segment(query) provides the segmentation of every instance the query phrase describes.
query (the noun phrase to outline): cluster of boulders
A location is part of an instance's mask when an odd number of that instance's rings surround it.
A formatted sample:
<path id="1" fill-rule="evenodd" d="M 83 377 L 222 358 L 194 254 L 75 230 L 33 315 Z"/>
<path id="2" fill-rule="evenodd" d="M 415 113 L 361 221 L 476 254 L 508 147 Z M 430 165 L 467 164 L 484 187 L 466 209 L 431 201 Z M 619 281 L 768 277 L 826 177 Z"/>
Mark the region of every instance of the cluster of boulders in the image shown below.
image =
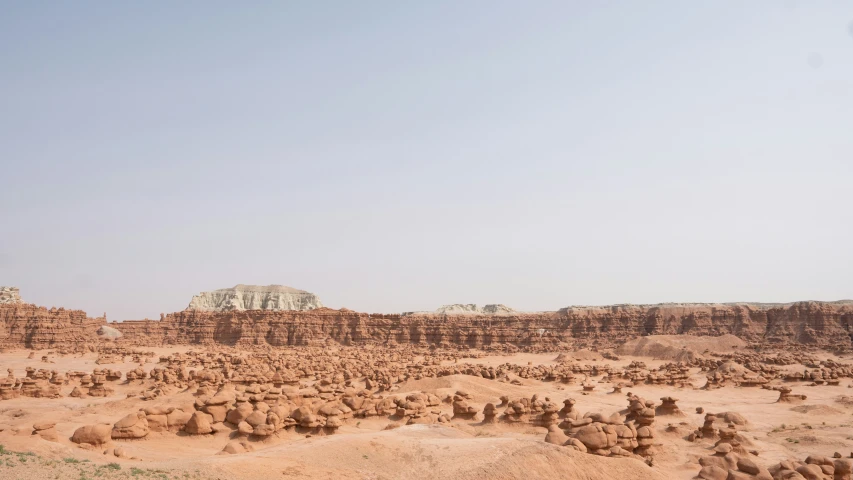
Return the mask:
<path id="1" fill-rule="evenodd" d="M 841 363 L 830 359 L 822 360 L 807 354 L 797 355 L 789 353 L 781 353 L 773 355 L 754 353 L 727 354 L 720 359 L 703 359 L 695 361 L 692 366 L 699 366 L 702 371 L 708 372 L 708 383 L 705 388 L 713 388 L 733 384 L 739 386 L 762 386 L 773 380 L 779 379 L 790 382 L 799 381 L 811 382 L 811 386 L 824 385 L 839 385 L 841 378 L 853 378 L 853 365 Z M 801 363 L 808 368 L 800 371 L 782 370 L 777 365 L 788 365 Z"/>
<path id="2" fill-rule="evenodd" d="M 239 437 L 236 443 L 230 443 L 224 451 L 234 453 L 251 450 L 248 441 L 256 441 L 292 427 L 298 432 L 313 434 L 333 434 L 349 419 L 357 416 L 387 415 L 406 424 L 448 422 L 452 419 L 446 414 L 442 414 L 439 408 L 441 401 L 436 395 L 424 392 L 408 394 L 405 398 L 377 396 L 368 391 L 345 387 L 326 379 L 317 383 L 316 388 L 286 390 L 266 384 L 245 385 L 226 383 L 210 395 L 207 382 L 198 383 L 197 398 L 193 404 L 174 407 L 151 407 L 126 415 L 111 426 L 89 425 L 79 428 L 72 438 L 75 443 L 100 446 L 111 440 L 128 440 L 144 438 L 151 432 L 171 431 L 194 435 L 204 435 L 233 430 Z M 472 418 L 478 411 L 467 403 L 472 397 L 461 390 L 453 398 L 454 411 L 463 418 Z"/>
<path id="3" fill-rule="evenodd" d="M 511 400 L 506 396 L 501 398 L 502 403 L 496 406 L 492 403 L 487 404 L 483 413 L 484 417 L 495 419 L 495 409 L 502 406 L 506 407 L 503 413 L 496 420 L 514 424 L 529 424 L 539 426 L 548 427 L 559 422 L 560 418 L 560 407 L 548 397 L 541 398 L 537 395 L 534 395 L 530 398 L 523 398 L 515 400 Z"/>
<path id="4" fill-rule="evenodd" d="M 813 455 L 808 457 L 803 461 L 784 461 L 770 468 L 769 471 L 774 479 L 792 479 L 801 478 L 809 480 L 849 480 L 853 479 L 853 459 L 833 458 Z"/>
<path id="5" fill-rule="evenodd" d="M 463 391 L 457 391 L 453 397 L 452 403 L 453 413 L 453 418 L 459 418 L 465 420 L 473 419 L 479 411 L 469 403 L 472 399 L 471 395 Z"/>
<path id="6" fill-rule="evenodd" d="M 706 376 L 708 382 L 701 388 L 708 389 L 720 388 L 728 385 L 737 386 L 761 386 L 768 383 L 769 379 L 760 374 L 754 373 L 735 361 L 728 360 L 718 364 L 714 370 L 708 372 Z"/>
<path id="7" fill-rule="evenodd" d="M 8 375 L 4 378 L 0 378 L 0 399 L 5 400 L 21 396 L 37 398 L 58 398 L 63 397 L 61 388 L 68 385 L 75 385 L 68 396 L 74 397 L 82 397 L 87 395 L 95 397 L 105 397 L 113 394 L 113 389 L 105 384 L 109 381 L 119 381 L 123 374 L 117 370 L 96 368 L 90 375 L 84 372 L 72 371 L 63 374 L 55 370 L 38 369 L 27 367 L 25 377 L 16 377 L 12 369 L 8 369 Z"/>
<path id="8" fill-rule="evenodd" d="M 755 462 L 753 458 L 758 452 L 747 450 L 751 443 L 737 431 L 738 427 L 746 425 L 747 421 L 743 416 L 735 412 L 724 412 L 717 414 L 707 413 L 702 427 L 691 434 L 687 440 L 694 441 L 701 439 L 715 441 L 712 454 L 698 459 L 702 467 L 697 478 L 709 480 L 724 479 L 758 479 L 771 480 L 768 470 Z M 719 419 L 726 423 L 718 429 L 715 424 Z"/>
<path id="9" fill-rule="evenodd" d="M 64 377 L 56 371 L 52 371 L 44 369 L 36 369 L 32 367 L 26 367 L 26 376 L 21 378 L 16 378 L 12 369 L 7 370 L 8 374 L 6 378 L 0 379 L 0 399 L 9 399 L 23 396 L 37 398 L 58 398 L 62 396 L 59 387 L 64 381 Z"/>
<path id="10" fill-rule="evenodd" d="M 436 376 L 456 374 L 466 374 L 507 381 L 513 376 L 523 379 L 560 382 L 564 384 L 573 384 L 579 381 L 586 386 L 594 385 L 589 379 L 600 376 L 602 382 L 611 382 L 617 379 L 626 380 L 628 385 L 642 383 L 683 387 L 692 387 L 689 378 L 690 366 L 682 363 L 672 363 L 664 364 L 656 370 L 649 370 L 643 362 L 633 362 L 625 368 L 619 369 L 606 364 L 602 365 L 574 363 L 569 359 L 555 365 L 529 365 L 521 366 L 507 363 L 499 366 L 486 368 L 474 365 L 456 365 L 451 368 L 444 366 L 435 371 Z M 591 391 L 595 388 L 588 387 L 586 391 Z"/>
<path id="11" fill-rule="evenodd" d="M 656 370 L 649 370 L 644 362 L 638 361 L 634 361 L 622 370 L 620 378 L 630 381 L 631 384 L 641 384 L 668 385 L 678 387 L 691 387 L 690 376 L 690 366 L 682 362 L 676 363 L 667 363 L 662 365 Z"/>
<path id="12" fill-rule="evenodd" d="M 549 397 L 511 398 L 506 396 L 479 409 L 470 393 L 460 389 L 442 399 L 427 391 L 393 395 L 405 381 L 459 374 L 471 375 L 502 382 L 519 382 L 522 378 L 561 383 L 554 388 L 565 391 L 564 385 L 578 384 L 582 394 L 592 394 L 609 383 L 615 394 L 639 384 L 690 387 L 690 369 L 698 365 L 708 376 L 707 389 L 728 385 L 759 386 L 780 392 L 778 402 L 795 403 L 805 400 L 806 395 L 795 395 L 788 386 L 769 386 L 768 381 L 784 376 L 776 367 L 789 358 L 769 357 L 774 362 L 762 367 L 764 357 L 748 353 L 742 358 L 695 359 L 688 362 L 668 363 L 652 370 L 643 362 L 633 362 L 624 368 L 567 361 L 550 365 L 511 365 L 485 366 L 458 362 L 460 353 L 409 348 L 387 350 L 322 348 L 308 348 L 246 352 L 218 351 L 176 353 L 159 358 L 159 364 L 149 371 L 144 364 L 152 357 L 138 353 L 132 354 L 136 366 L 122 375 L 121 371 L 98 367 L 92 373 L 28 368 L 25 378 L 16 378 L 10 369 L 7 378 L 0 378 L 0 398 L 61 396 L 60 387 L 73 386 L 70 397 L 107 397 L 114 393 L 109 383 L 124 379 L 127 385 L 141 387 L 131 394 L 150 401 L 184 390 L 195 395 L 195 401 L 182 405 L 153 406 L 131 413 L 110 425 L 87 425 L 74 432 L 72 442 L 99 448 L 112 440 L 125 441 L 146 438 L 150 432 L 169 432 L 192 435 L 230 434 L 233 439 L 221 453 L 239 453 L 253 450 L 252 444 L 287 430 L 308 434 L 335 434 L 349 419 L 387 415 L 394 425 L 447 423 L 453 420 L 472 421 L 481 416 L 483 424 L 500 423 L 546 427 L 546 442 L 597 455 L 640 459 L 650 462 L 655 455 L 656 417 L 685 417 L 674 397 L 664 396 L 658 404 L 627 392 L 628 408 L 608 416 L 598 413 L 579 413 L 572 398 L 556 402 Z M 702 459 L 701 478 L 757 478 L 774 471 L 756 466 L 747 449 L 749 442 L 738 431 L 747 421 L 731 411 L 718 414 L 706 413 L 704 424 L 686 437 L 691 441 L 706 439 L 714 442 L 714 453 Z M 826 385 L 847 373 L 845 365 L 815 360 L 815 366 L 798 379 Z M 33 424 L 33 435 L 56 442 L 54 424 Z M 125 361 L 126 352 L 103 352 L 103 363 Z M 792 471 L 813 469 L 807 461 Z M 442 413 L 443 402 L 453 413 Z M 740 361 L 748 363 L 754 370 L 747 369 Z"/>
<path id="13" fill-rule="evenodd" d="M 774 379 L 811 381 L 813 385 L 836 385 L 841 378 L 853 375 L 853 367 L 798 352 L 771 355 L 759 352 L 740 352 L 707 358 L 695 358 L 677 363 L 667 363 L 652 371 L 642 362 L 633 362 L 623 369 L 604 364 L 575 362 L 571 356 L 562 356 L 559 364 L 541 365 L 504 363 L 495 367 L 459 362 L 464 354 L 457 350 L 429 349 L 411 345 L 402 345 L 386 349 L 368 347 L 357 349 L 335 347 L 327 348 L 304 347 L 297 349 L 256 348 L 244 353 L 217 347 L 204 352 L 192 351 L 161 356 L 155 369 L 148 371 L 143 364 L 152 361 L 154 354 L 107 343 L 94 349 L 99 353 L 99 363 L 124 362 L 129 358 L 139 365 L 124 375 L 126 383 L 144 387 L 136 395 L 147 400 L 153 400 L 176 389 L 199 388 L 202 394 L 211 394 L 226 383 L 237 385 L 270 384 L 276 387 L 301 387 L 324 378 L 340 376 L 331 383 L 344 384 L 354 379 L 364 380 L 366 389 L 374 393 L 393 392 L 404 381 L 461 374 L 470 375 L 502 382 L 520 384 L 522 378 L 571 384 L 580 383 L 585 394 L 593 392 L 603 383 L 611 384 L 614 394 L 639 383 L 691 388 L 690 369 L 698 367 L 707 373 L 706 388 L 717 388 L 728 385 L 765 387 Z M 96 369 L 94 373 L 68 372 L 64 375 L 55 371 L 29 368 L 26 379 L 0 378 L 0 400 L 23 395 L 51 398 L 62 396 L 59 387 L 72 384 L 71 396 L 109 396 L 111 392 L 106 382 L 118 380 L 123 376 L 118 370 Z M 802 372 L 781 372 L 778 367 L 798 360 L 805 362 L 810 368 Z M 471 413 L 455 412 L 460 418 Z M 477 356 L 483 353 L 467 353 L 463 356 Z"/>
<path id="14" fill-rule="evenodd" d="M 655 455 L 654 443 L 655 435 L 654 426 L 656 415 L 655 404 L 628 393 L 629 407 L 622 414 L 617 412 L 607 417 L 599 413 L 588 413 L 581 415 L 574 407 L 575 403 L 573 399 L 565 399 L 563 408 L 558 411 L 557 415 L 562 421 L 558 424 L 549 424 L 545 442 L 566 446 L 582 452 L 605 456 L 631 457 L 648 461 Z M 669 411 L 675 404 L 675 400 L 667 397 Z"/>
<path id="15" fill-rule="evenodd" d="M 714 454 L 700 458 L 700 464 L 702 468 L 696 478 L 703 480 L 731 480 L 735 479 L 778 480 L 853 480 L 853 460 L 812 455 L 808 457 L 803 461 L 784 461 L 767 468 L 756 462 L 752 454 L 743 454 L 735 452 L 729 445 L 724 443 L 714 447 Z"/>
<path id="16" fill-rule="evenodd" d="M 441 401 L 436 395 L 425 392 L 408 394 L 405 399 L 391 398 L 397 408 L 393 415 L 400 418 L 402 423 L 409 424 L 421 424 L 450 423 L 451 417 L 441 412 L 440 407 Z M 469 403 L 471 396 L 463 391 L 457 391 L 453 397 L 452 403 L 453 407 L 453 418 L 473 419 L 477 412 Z"/>
<path id="17" fill-rule="evenodd" d="M 101 446 L 112 440 L 129 440 L 145 438 L 150 432 L 181 431 L 190 435 L 205 435 L 223 431 L 236 431 L 241 440 L 226 450 L 246 451 L 245 447 L 237 448 L 239 444 L 251 437 L 255 440 L 267 437 L 285 428 L 294 427 L 304 433 L 333 433 L 343 425 L 343 421 L 353 416 L 353 410 L 340 401 L 325 401 L 314 395 L 304 395 L 297 393 L 284 393 L 279 389 L 265 385 L 243 386 L 225 385 L 212 395 L 201 395 L 192 405 L 175 407 L 150 407 L 127 415 L 111 425 L 87 425 L 77 429 L 71 439 L 75 443 L 93 446 Z M 418 398 L 412 398 L 407 405 L 414 410 L 422 410 L 416 407 Z M 413 418 L 424 412 L 419 411 L 402 413 Z M 435 401 L 435 396 L 425 399 L 431 403 Z"/>
<path id="18" fill-rule="evenodd" d="M 707 480 L 751 479 L 774 480 L 769 471 L 764 467 L 755 462 L 750 453 L 742 454 L 736 453 L 730 443 L 719 443 L 714 448 L 714 454 L 699 458 L 699 462 L 702 467 L 697 477 L 698 479 Z"/>
<path id="19" fill-rule="evenodd" d="M 763 386 L 772 380 L 799 381 L 811 382 L 811 385 L 838 385 L 841 378 L 853 378 L 853 365 L 841 363 L 830 359 L 820 360 L 812 354 L 797 351 L 768 354 L 761 352 L 742 352 L 722 354 L 711 352 L 705 353 L 717 358 L 705 358 L 697 357 L 681 362 L 677 366 L 687 369 L 692 368 L 699 368 L 701 372 L 706 372 L 707 382 L 703 388 L 710 389 L 729 385 L 746 387 L 755 386 Z M 632 363 L 626 370 L 630 379 L 635 383 L 645 382 L 648 375 Z M 801 371 L 792 371 L 778 367 L 798 363 L 804 364 L 807 368 Z M 672 369 L 673 365 L 668 364 L 660 368 Z"/>

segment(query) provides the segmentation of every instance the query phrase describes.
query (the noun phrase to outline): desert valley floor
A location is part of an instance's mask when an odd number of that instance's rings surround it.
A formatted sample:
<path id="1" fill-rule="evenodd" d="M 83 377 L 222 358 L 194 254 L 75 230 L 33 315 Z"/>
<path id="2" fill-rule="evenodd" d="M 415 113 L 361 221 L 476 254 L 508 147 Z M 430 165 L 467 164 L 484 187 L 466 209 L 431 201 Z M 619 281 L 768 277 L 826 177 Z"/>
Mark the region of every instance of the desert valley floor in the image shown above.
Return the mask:
<path id="1" fill-rule="evenodd" d="M 727 460 L 720 453 L 721 430 L 731 429 L 725 454 L 748 458 L 759 467 L 771 467 L 787 460 L 826 457 L 823 461 L 834 464 L 833 454 L 849 458 L 853 449 L 853 398 L 849 379 L 822 381 L 777 379 L 751 386 L 739 385 L 746 367 L 721 357 L 712 372 L 706 367 L 675 368 L 670 361 L 624 354 L 609 360 L 592 351 L 492 356 L 376 348 L 295 348 L 260 354 L 221 350 L 216 354 L 189 347 L 131 349 L 117 354 L 60 354 L 54 350 L 19 350 L 0 353 L 0 364 L 17 378 L 38 377 L 40 370 L 62 370 L 62 378 L 43 382 L 58 391 L 59 398 L 20 396 L 0 401 L 0 442 L 6 452 L 0 460 L 0 478 L 475 478 L 552 478 L 627 479 L 691 479 L 701 471 L 703 456 Z M 645 455 L 630 453 L 630 444 L 638 444 L 636 432 L 608 440 L 602 431 L 601 439 L 582 430 L 597 425 L 622 425 L 630 415 L 632 395 L 652 404 L 652 437 Z M 155 373 L 229 364 L 243 375 L 255 375 L 255 381 L 242 378 L 211 388 L 216 382 Z M 292 412 L 298 405 L 337 405 L 298 422 L 260 414 L 242 434 L 246 419 L 259 409 L 274 412 L 279 403 Z M 346 370 L 347 358 L 386 365 L 369 392 L 364 378 L 347 378 L 357 367 L 356 361 Z M 299 378 L 274 378 L 268 360 L 287 366 L 329 364 L 328 372 L 297 370 Z M 105 436 L 77 444 L 71 439 L 81 426 L 104 424 Z M 817 365 L 765 363 L 780 374 L 801 375 Z M 187 432 L 189 413 L 212 411 L 201 431 Z M 600 439 L 604 448 L 625 444 L 624 455 L 588 453 Z M 808 358 L 851 364 L 851 359 L 817 351 Z M 180 408 L 188 414 L 173 427 L 162 412 Z M 705 339 L 724 355 L 736 354 L 722 339 Z M 83 393 L 94 381 L 103 381 L 104 397 Z M 565 445 L 572 430 L 586 443 L 581 449 Z M 660 409 L 664 397 L 677 398 L 676 408 Z M 720 414 L 709 429 L 702 430 L 708 414 Z M 721 372 L 719 385 L 704 386 L 715 372 Z M 789 387 L 794 392 L 781 402 L 779 387 Z M 129 416 L 136 422 L 122 429 L 117 423 Z M 499 372 L 496 379 L 484 378 L 479 370 Z M 258 424 L 272 423 L 271 431 L 256 432 Z M 766 354 L 765 358 L 783 363 L 784 355 Z M 669 345 L 678 344 L 678 337 L 661 337 Z M 115 380 L 96 378 L 108 369 Z M 490 403 L 494 408 L 489 419 L 482 413 Z M 256 382 L 267 372 L 270 384 Z M 223 398 L 225 409 L 212 407 Z M 236 414 L 241 403 L 248 413 Z M 549 376 L 556 369 L 560 377 Z"/>

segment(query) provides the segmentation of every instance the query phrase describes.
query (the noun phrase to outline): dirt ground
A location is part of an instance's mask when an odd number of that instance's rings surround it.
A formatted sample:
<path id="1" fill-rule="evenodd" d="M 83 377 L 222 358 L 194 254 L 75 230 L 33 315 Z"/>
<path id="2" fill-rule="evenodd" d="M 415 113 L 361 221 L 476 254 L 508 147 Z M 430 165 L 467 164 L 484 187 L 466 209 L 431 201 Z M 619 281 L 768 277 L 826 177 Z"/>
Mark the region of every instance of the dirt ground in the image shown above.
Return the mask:
<path id="1" fill-rule="evenodd" d="M 472 396 L 471 404 L 481 411 L 486 402 L 499 402 L 499 396 L 528 397 L 537 394 L 560 404 L 564 398 L 575 398 L 577 411 L 609 414 L 626 408 L 626 391 L 654 401 L 667 396 L 676 397 L 683 416 L 656 416 L 656 453 L 652 468 L 636 460 L 599 457 L 544 443 L 545 427 L 485 424 L 480 420 L 455 420 L 449 425 L 421 425 L 393 426 L 387 417 L 351 418 L 336 434 L 307 436 L 286 430 L 256 443 L 254 452 L 232 455 L 217 455 L 234 435 L 227 432 L 198 436 L 167 432 L 152 433 L 140 440 L 113 440 L 113 446 L 121 446 L 132 459 L 103 454 L 102 449 L 83 449 L 69 439 L 82 424 L 111 423 L 144 407 L 193 403 L 192 391 L 183 391 L 147 402 L 127 395 L 139 393 L 141 387 L 114 383 L 115 394 L 105 398 L 68 398 L 71 386 L 63 388 L 64 397 L 55 399 L 21 397 L 0 402 L 0 478 L 167 478 L 171 479 L 290 478 L 418 479 L 422 478 L 555 478 L 574 471 L 572 478 L 609 479 L 650 478 L 691 479 L 699 472 L 698 457 L 710 454 L 714 443 L 707 441 L 688 442 L 687 435 L 702 425 L 705 415 L 695 412 L 698 406 L 711 413 L 735 411 L 749 421 L 738 430 L 748 440 L 747 448 L 758 453 L 756 461 L 766 466 L 791 458 L 839 453 L 846 457 L 853 451 L 853 405 L 841 399 L 853 393 L 846 378 L 837 386 L 809 386 L 804 382 L 785 383 L 808 398 L 800 404 L 776 403 L 778 392 L 761 388 L 729 386 L 714 390 L 702 390 L 706 375 L 697 368 L 691 370 L 692 389 L 640 384 L 614 395 L 611 384 L 599 383 L 593 392 L 582 392 L 581 385 L 521 379 L 514 385 L 465 374 L 405 381 L 393 395 L 424 391 L 443 397 L 463 389 Z M 12 369 L 15 376 L 24 376 L 26 367 L 89 371 L 95 368 L 96 354 L 51 357 L 52 364 L 39 360 L 47 351 L 36 351 L 32 360 L 25 350 L 0 353 L 0 367 Z M 458 360 L 490 366 L 505 364 L 555 364 L 556 353 L 481 357 Z M 59 442 L 47 441 L 32 433 L 32 425 L 55 421 Z M 650 368 L 662 364 L 662 359 L 623 357 L 618 360 L 589 360 L 600 365 L 626 366 L 633 360 L 643 360 Z M 156 355 L 144 368 L 154 368 L 157 357 L 187 348 L 152 348 Z M 138 365 L 129 362 L 102 366 L 127 372 Z M 452 414 L 451 404 L 442 404 L 442 410 Z M 823 356 L 843 361 L 827 353 Z M 806 368 L 798 364 L 787 368 Z"/>

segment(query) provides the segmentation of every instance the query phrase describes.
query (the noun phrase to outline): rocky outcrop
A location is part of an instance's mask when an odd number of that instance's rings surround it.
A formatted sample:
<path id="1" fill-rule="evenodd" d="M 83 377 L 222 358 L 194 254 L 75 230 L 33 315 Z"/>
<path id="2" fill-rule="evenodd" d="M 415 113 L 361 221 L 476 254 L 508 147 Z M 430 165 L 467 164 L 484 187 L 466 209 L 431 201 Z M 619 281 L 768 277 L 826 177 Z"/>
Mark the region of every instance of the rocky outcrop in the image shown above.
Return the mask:
<path id="1" fill-rule="evenodd" d="M 22 303 L 18 287 L 0 286 L 0 304 L 18 304 Z"/>
<path id="2" fill-rule="evenodd" d="M 85 425 L 78 428 L 73 434 L 71 438 L 71 441 L 78 444 L 88 444 L 98 446 L 108 443 L 111 439 L 112 428 L 110 425 L 100 424 L 93 425 Z"/>
<path id="3" fill-rule="evenodd" d="M 502 304 L 489 304 L 481 306 L 474 304 L 449 304 L 440 307 L 434 311 L 418 311 L 404 312 L 402 316 L 419 315 L 464 315 L 468 314 L 491 315 L 508 315 L 518 313 L 513 309 Z"/>
<path id="4" fill-rule="evenodd" d="M 648 305 L 618 305 L 603 307 L 568 307 L 560 310 L 558 314 L 567 318 L 577 336 L 588 335 L 599 337 L 622 332 L 624 339 L 649 335 L 680 335 L 715 336 L 731 334 L 750 342 L 793 343 L 817 345 L 827 347 L 835 345 L 850 347 L 853 321 L 853 301 L 827 302 L 806 301 L 787 304 L 670 304 Z"/>
<path id="5" fill-rule="evenodd" d="M 392 340 L 389 333 L 400 320 L 400 315 L 372 315 L 350 311 L 345 309 L 337 310 L 320 308 L 309 311 L 280 311 L 256 310 L 221 312 L 207 312 L 187 310 L 166 315 L 162 321 L 143 320 L 139 321 L 114 322 L 109 325 L 119 330 L 123 336 L 119 341 L 146 345 L 179 344 L 264 345 L 281 346 L 297 345 L 304 346 L 320 346 L 329 341 L 350 345 L 368 343 L 384 344 Z"/>
<path id="6" fill-rule="evenodd" d="M 287 346 L 296 345 L 323 345 L 329 342 L 347 345 L 368 344 L 409 344 L 491 348 L 506 346 L 534 349 L 555 349 L 568 342 L 576 346 L 615 346 L 638 336 L 683 334 L 715 336 L 733 334 L 749 342 L 771 342 L 777 344 L 806 344 L 829 348 L 851 348 L 851 330 L 853 326 L 853 302 L 801 302 L 783 306 L 719 305 L 677 305 L 590 307 L 567 308 L 557 312 L 517 313 L 505 315 L 467 314 L 371 314 L 323 308 L 307 311 L 266 311 L 262 310 L 217 312 L 185 311 L 167 315 L 162 321 L 134 321 L 109 324 L 124 334 L 121 340 L 141 344 L 203 344 Z"/>
<path id="7" fill-rule="evenodd" d="M 0 305 L 0 347 L 45 348 L 109 340 L 130 345 L 198 344 L 294 346 L 337 344 L 350 345 L 372 344 L 377 345 L 409 344 L 499 350 L 514 349 L 555 351 L 570 345 L 574 347 L 615 347 L 633 338 L 651 335 L 736 336 L 747 342 L 781 345 L 811 345 L 828 349 L 849 350 L 853 347 L 853 301 L 841 302 L 800 302 L 786 305 L 714 304 L 619 305 L 607 307 L 569 307 L 556 312 L 489 314 L 480 313 L 450 314 L 445 313 L 375 314 L 320 308 L 305 311 L 289 310 L 231 310 L 215 312 L 187 310 L 162 316 L 160 321 L 131 321 L 106 323 L 104 318 L 90 318 L 82 311 L 40 307 L 19 303 Z"/>
<path id="8" fill-rule="evenodd" d="M 413 314 L 367 314 L 344 309 L 336 310 L 322 308 L 305 312 L 287 311 L 197 312 L 185 311 L 166 315 L 163 321 L 128 321 L 109 324 L 123 333 L 122 341 L 143 344 L 222 344 L 227 345 L 320 346 L 330 342 L 347 345 L 370 344 L 406 344 L 483 347 L 506 345 L 528 346 L 533 345 L 555 345 L 572 338 L 572 333 L 556 312 L 502 316 L 470 314 L 461 315 Z M 539 330 L 551 331 L 557 327 L 558 332 L 540 335 Z"/>
<path id="9" fill-rule="evenodd" d="M 53 308 L 49 309 L 30 304 L 18 303 L 0 304 L 0 346 L 15 348 L 32 348 L 37 349 L 68 345 L 80 344 L 92 341 L 96 341 L 98 329 L 107 322 L 104 318 L 88 318 L 85 312 L 78 310 L 69 310 L 62 308 Z"/>
<path id="10" fill-rule="evenodd" d="M 231 288 L 221 289 L 202 293 L 193 297 L 186 310 L 219 312 L 226 311 L 263 310 L 278 311 L 300 311 L 317 309 L 323 306 L 318 296 L 308 292 L 281 285 L 260 286 L 246 285 L 241 284 Z"/>
<path id="11" fill-rule="evenodd" d="M 100 338 L 107 339 L 113 339 L 120 338 L 123 334 L 118 330 L 114 328 L 105 325 L 101 325 L 97 331 Z"/>
<path id="12" fill-rule="evenodd" d="M 502 315 L 515 313 L 515 310 L 502 304 L 488 304 L 481 307 L 475 304 L 454 304 L 450 305 L 444 305 L 437 309 L 435 313 L 440 314 L 477 314 L 498 315 Z"/>

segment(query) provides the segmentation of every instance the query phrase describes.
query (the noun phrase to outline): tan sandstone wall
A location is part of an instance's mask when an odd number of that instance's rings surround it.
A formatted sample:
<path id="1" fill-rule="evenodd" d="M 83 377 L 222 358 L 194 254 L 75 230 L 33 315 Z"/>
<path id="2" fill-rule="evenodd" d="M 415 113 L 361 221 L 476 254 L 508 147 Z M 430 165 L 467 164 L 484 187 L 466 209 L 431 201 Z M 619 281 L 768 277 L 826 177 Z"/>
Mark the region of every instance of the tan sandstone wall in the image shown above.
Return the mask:
<path id="1" fill-rule="evenodd" d="M 88 318 L 85 312 L 78 310 L 69 310 L 62 308 L 47 308 L 25 303 L 0 304 L 0 346 L 14 348 L 30 348 L 41 349 L 97 341 L 97 329 L 106 323 L 103 318 Z"/>
<path id="2" fill-rule="evenodd" d="M 487 348 L 553 349 L 564 343 L 580 346 L 616 346 L 631 338 L 647 335 L 716 335 L 732 334 L 750 342 L 812 345 L 827 348 L 852 348 L 853 302 L 800 302 L 781 306 L 733 305 L 626 305 L 603 307 L 570 307 L 556 312 L 516 313 L 502 315 L 421 313 L 415 314 L 372 314 L 324 308 L 307 311 L 265 311 L 259 310 L 220 312 L 185 311 L 168 314 L 161 320 L 113 322 L 108 325 L 124 334 L 119 342 L 137 345 L 203 344 L 293 346 L 334 343 L 348 345 L 377 344 L 408 344 Z M 98 341 L 97 330 L 107 322 L 101 318 L 90 318 L 82 311 L 39 307 L 28 304 L 0 304 L 0 347 L 27 348 L 46 348 Z"/>
<path id="3" fill-rule="evenodd" d="M 578 345 L 612 346 L 638 336 L 668 334 L 716 335 L 733 334 L 748 341 L 787 344 L 805 344 L 826 347 L 851 347 L 850 330 L 853 326 L 853 303 L 800 302 L 794 304 L 772 307 L 744 305 L 671 305 L 649 306 L 570 307 L 556 312 L 516 313 L 508 315 L 448 314 L 371 314 L 323 308 L 305 312 L 260 311 L 218 312 L 183 311 L 167 315 L 162 321 L 123 322 L 110 324 L 124 333 L 123 341 L 147 344 L 293 345 L 322 345 L 330 341 L 346 345 L 403 343 L 484 348 L 505 344 L 523 348 L 556 346 L 563 342 Z"/>

